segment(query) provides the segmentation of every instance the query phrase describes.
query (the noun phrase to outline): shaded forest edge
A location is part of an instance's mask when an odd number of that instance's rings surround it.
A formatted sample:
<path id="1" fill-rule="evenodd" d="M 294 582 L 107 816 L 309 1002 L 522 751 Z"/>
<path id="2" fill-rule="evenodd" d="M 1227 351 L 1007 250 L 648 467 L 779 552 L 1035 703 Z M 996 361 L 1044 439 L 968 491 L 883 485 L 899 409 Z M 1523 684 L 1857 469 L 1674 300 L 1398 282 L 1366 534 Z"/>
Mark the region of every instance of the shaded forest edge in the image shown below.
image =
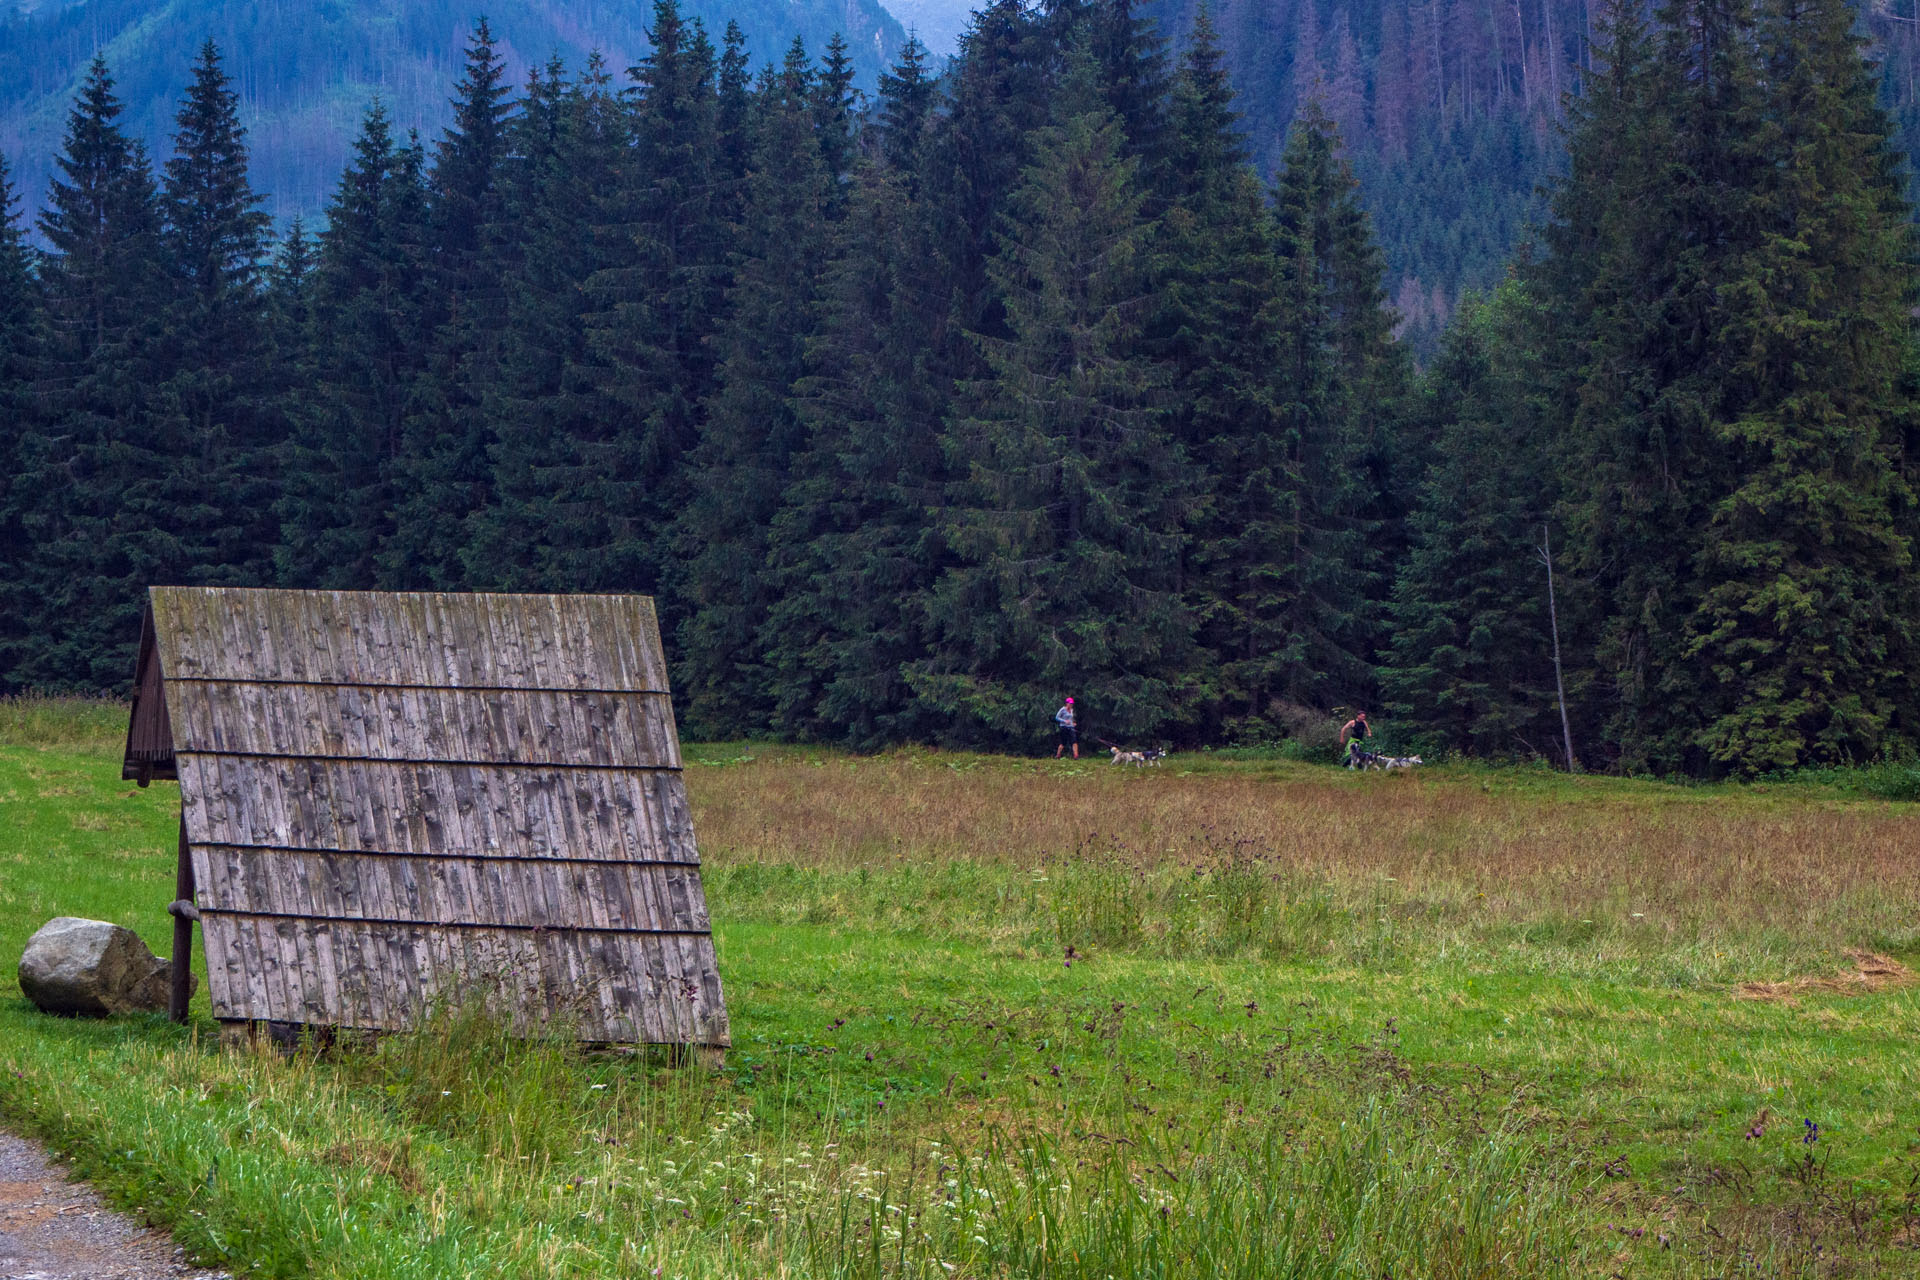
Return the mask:
<path id="1" fill-rule="evenodd" d="M 983 10 L 946 78 L 912 42 L 862 111 L 842 44 L 753 74 L 737 29 L 716 46 L 661 0 L 650 54 L 623 80 L 602 64 L 545 67 L 515 94 L 484 23 L 470 41 L 451 126 L 430 146 L 370 111 L 320 231 L 270 239 L 218 50 L 203 49 L 162 170 L 120 130 L 110 68 L 98 61 L 73 108 L 35 251 L 10 197 L 0 251 L 0 679 L 8 689 L 122 688 L 149 582 L 462 590 L 640 590 L 659 596 L 688 734 L 1003 748 L 1029 745 L 1070 691 L 1092 736 L 1183 744 L 1269 741 L 1310 731 L 1343 707 L 1386 707 L 1410 743 L 1606 768 L 1719 777 L 1902 755 L 1916 734 L 1913 270 L 1905 173 L 1844 2 L 1693 0 L 1603 12 L 1547 224 L 1499 289 L 1459 313 L 1424 372 L 1395 339 L 1382 262 L 1333 119 L 1310 107 L 1267 183 L 1248 161 L 1219 47 L 1203 14 L 1176 60 L 1126 1 Z"/>

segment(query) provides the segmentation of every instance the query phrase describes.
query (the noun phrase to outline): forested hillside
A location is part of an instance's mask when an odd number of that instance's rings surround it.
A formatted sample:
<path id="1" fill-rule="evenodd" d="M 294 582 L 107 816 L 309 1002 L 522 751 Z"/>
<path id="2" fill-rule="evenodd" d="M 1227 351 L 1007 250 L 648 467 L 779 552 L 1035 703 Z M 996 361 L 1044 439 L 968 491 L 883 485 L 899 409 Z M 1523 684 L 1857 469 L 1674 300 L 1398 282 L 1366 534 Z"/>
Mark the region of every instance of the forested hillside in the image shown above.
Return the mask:
<path id="1" fill-rule="evenodd" d="M 1603 0 L 1151 0 L 1142 7 L 1177 38 L 1203 7 L 1209 8 L 1236 91 L 1255 162 L 1266 173 L 1277 163 L 1302 103 L 1318 102 L 1337 125 L 1388 261 L 1388 288 L 1410 339 L 1426 352 L 1464 289 L 1488 289 L 1498 281 L 1508 258 L 1544 211 L 1535 190 L 1560 172 L 1563 150 L 1556 131 L 1564 95 L 1581 85 Z M 1881 66 L 1883 101 L 1896 115 L 1903 152 L 1920 157 L 1920 29 L 1908 0 L 1869 0 L 1856 6 Z"/>
<path id="2" fill-rule="evenodd" d="M 257 157 L 253 179 L 275 217 L 318 212 L 346 159 L 362 113 L 377 94 L 401 135 L 415 127 L 430 137 L 449 120 L 448 87 L 459 73 L 461 41 L 478 16 L 489 16 L 510 79 L 518 86 L 527 70 L 557 55 L 576 67 L 597 48 L 618 77 L 647 51 L 648 0 L 543 0 L 485 7 L 462 0 L 322 0 L 316 3 L 226 3 L 221 0 L 43 0 L 31 6 L 0 0 L 0 152 L 12 158 L 21 189 L 36 202 L 45 188 L 69 103 L 96 52 L 110 60 L 124 108 L 122 127 L 156 156 L 168 151 L 175 105 L 186 84 L 184 73 L 202 42 L 212 39 L 222 50 Z M 765 62 L 797 35 L 818 53 L 837 32 L 846 40 L 858 82 L 869 88 L 905 39 L 901 26 L 874 0 L 689 0 L 688 15 L 701 20 L 717 45 L 731 20 Z"/>
<path id="3" fill-rule="evenodd" d="M 1097 736 L 1190 743 L 1270 740 L 1378 700 L 1406 743 L 1656 772 L 1749 773 L 1912 749 L 1917 737 L 1915 279 L 1904 171 L 1845 0 L 1670 0 L 1650 24 L 1632 8 L 1605 12 L 1541 238 L 1498 292 L 1457 314 L 1424 373 L 1394 336 L 1382 257 L 1329 115 L 1310 107 L 1289 133 L 1270 184 L 1250 162 L 1218 43 L 1203 21 L 1175 60 L 1125 0 L 984 10 L 944 81 L 911 43 L 862 114 L 844 49 L 814 59 L 797 42 L 764 74 L 735 42 L 715 46 L 664 0 L 631 88 L 603 64 L 545 67 L 518 93 L 484 24 L 468 44 L 451 127 L 426 146 L 368 112 L 317 236 L 299 225 L 274 245 L 250 187 L 238 100 L 212 46 L 200 52 L 160 171 L 125 134 L 108 63 L 96 61 L 70 110 L 35 253 L 12 217 L 0 241 L 0 678 L 8 688 L 124 686 L 148 582 L 656 593 L 688 731 L 852 742 L 1033 743 L 1069 691 Z"/>

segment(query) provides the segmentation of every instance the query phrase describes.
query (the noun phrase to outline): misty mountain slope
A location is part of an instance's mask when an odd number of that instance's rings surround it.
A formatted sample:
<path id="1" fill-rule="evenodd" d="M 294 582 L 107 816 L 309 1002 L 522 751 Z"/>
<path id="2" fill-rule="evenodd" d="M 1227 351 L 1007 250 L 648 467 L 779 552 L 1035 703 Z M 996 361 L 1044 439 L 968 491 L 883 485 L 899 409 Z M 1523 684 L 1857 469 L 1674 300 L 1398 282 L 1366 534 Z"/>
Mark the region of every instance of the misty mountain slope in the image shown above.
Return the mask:
<path id="1" fill-rule="evenodd" d="M 1315 101 L 1339 125 L 1389 266 L 1389 288 L 1413 339 L 1427 348 L 1464 290 L 1495 284 L 1541 206 L 1536 191 L 1557 171 L 1562 151 L 1559 131 L 1562 97 L 1578 88 L 1600 0 L 1206 0 L 1237 91 L 1244 129 L 1262 173 L 1273 171 L 1292 121 L 1304 102 Z M 1863 25 L 1885 67 L 1883 100 L 1899 122 L 1910 154 L 1916 137 L 1916 76 L 1920 69 L 1920 28 L 1879 0 L 1864 6 Z M 1157 19 L 1175 48 L 1183 43 L 1204 0 L 1146 0 L 1141 11 Z"/>
<path id="2" fill-rule="evenodd" d="M 934 54 L 936 61 L 951 56 L 957 52 L 960 40 L 970 25 L 975 6 L 967 0 L 886 0 L 886 8 Z"/>
<path id="3" fill-rule="evenodd" d="M 447 118 L 447 98 L 460 71 L 462 51 L 477 17 L 486 14 L 516 80 L 556 53 L 575 69 L 597 48 L 620 74 L 646 52 L 650 0 L 523 0 L 511 5 L 489 5 L 477 0 L 310 0 L 96 0 L 8 9 L 0 2 L 0 94 L 0 147 L 16 170 L 29 209 L 37 209 L 60 142 L 68 104 L 88 60 L 98 48 L 109 59 L 130 134 L 145 139 L 157 162 L 168 154 L 175 112 L 193 54 L 209 36 L 219 44 L 241 100 L 252 149 L 254 181 L 276 215 L 317 211 L 336 182 L 361 115 L 377 93 L 402 129 L 416 126 L 430 140 Z M 730 17 L 740 23 L 755 67 L 778 61 L 796 34 L 818 55 L 835 32 L 844 33 L 863 85 L 870 86 L 904 40 L 903 28 L 876 0 L 689 0 L 686 15 L 703 20 L 716 46 Z"/>

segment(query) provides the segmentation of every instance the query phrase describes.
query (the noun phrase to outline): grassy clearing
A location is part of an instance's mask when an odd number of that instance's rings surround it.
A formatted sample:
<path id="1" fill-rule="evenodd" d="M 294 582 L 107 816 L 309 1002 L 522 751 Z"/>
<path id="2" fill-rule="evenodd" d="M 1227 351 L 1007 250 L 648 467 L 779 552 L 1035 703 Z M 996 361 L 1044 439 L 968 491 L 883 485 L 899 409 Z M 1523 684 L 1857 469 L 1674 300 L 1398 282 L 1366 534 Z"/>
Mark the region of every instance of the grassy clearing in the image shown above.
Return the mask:
<path id="1" fill-rule="evenodd" d="M 1359 777 L 1265 756 L 1197 757 L 1147 771 L 912 752 L 869 758 L 740 744 L 689 748 L 689 776 L 738 1044 L 722 1076 L 506 1038 L 476 1011 L 447 1011 L 427 1032 L 325 1057 L 227 1056 L 160 1020 L 57 1021 L 0 998 L 0 1113 L 51 1138 L 113 1194 L 172 1227 L 203 1256 L 272 1276 L 659 1275 L 1174 1276 L 1906 1275 L 1915 1271 L 1918 987 L 1920 903 L 1907 808 L 1852 797 L 1840 781 L 1712 790 L 1473 768 Z M 0 956 L 56 912 L 124 920 L 165 949 L 176 791 L 115 782 L 120 721 L 43 705 L 1 727 Z"/>

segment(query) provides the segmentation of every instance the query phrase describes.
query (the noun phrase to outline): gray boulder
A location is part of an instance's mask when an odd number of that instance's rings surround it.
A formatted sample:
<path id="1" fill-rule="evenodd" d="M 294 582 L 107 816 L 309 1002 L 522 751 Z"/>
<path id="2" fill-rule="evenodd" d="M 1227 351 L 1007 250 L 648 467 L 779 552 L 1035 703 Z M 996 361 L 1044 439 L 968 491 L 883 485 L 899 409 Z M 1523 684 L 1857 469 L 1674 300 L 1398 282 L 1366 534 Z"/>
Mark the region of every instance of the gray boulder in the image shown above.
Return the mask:
<path id="1" fill-rule="evenodd" d="M 55 917 L 40 928 L 28 942 L 19 965 L 19 985 L 29 1000 L 43 1011 L 65 1014 L 105 1015 L 135 1011 L 164 1011 L 168 1007 L 170 963 L 155 956 L 133 930 L 107 922 L 70 917 Z"/>

